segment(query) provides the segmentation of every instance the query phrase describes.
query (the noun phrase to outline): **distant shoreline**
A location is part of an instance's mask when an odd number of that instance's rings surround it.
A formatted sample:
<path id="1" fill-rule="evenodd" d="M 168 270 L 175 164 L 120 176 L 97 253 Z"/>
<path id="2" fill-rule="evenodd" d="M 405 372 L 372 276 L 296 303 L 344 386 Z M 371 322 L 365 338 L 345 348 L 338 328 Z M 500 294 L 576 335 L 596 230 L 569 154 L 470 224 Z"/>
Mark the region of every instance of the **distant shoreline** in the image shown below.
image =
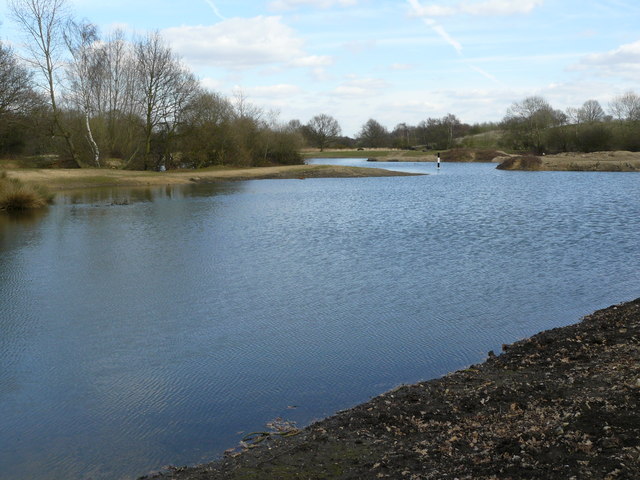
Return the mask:
<path id="1" fill-rule="evenodd" d="M 360 151 L 354 150 L 334 150 L 322 152 L 304 152 L 305 158 L 362 158 L 372 162 L 435 162 L 440 153 L 442 162 L 479 162 L 496 163 L 499 169 L 506 170 L 539 171 L 583 171 L 616 172 L 633 172 L 640 171 L 640 152 L 618 151 L 606 151 L 585 153 L 577 152 L 569 152 L 545 155 L 527 155 L 511 154 L 498 150 L 457 148 L 439 152 L 433 151 L 377 149 Z"/>

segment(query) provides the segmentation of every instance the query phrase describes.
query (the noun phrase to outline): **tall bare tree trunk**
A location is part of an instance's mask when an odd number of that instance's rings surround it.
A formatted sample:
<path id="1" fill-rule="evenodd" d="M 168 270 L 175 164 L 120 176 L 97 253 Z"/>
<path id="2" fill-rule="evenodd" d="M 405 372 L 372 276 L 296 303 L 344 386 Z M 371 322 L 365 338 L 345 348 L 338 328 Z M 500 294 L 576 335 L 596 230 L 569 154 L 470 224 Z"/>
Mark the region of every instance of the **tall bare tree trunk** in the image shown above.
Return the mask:
<path id="1" fill-rule="evenodd" d="M 87 135 L 87 139 L 91 146 L 92 151 L 94 158 L 94 162 L 97 167 L 100 167 L 100 152 L 98 144 L 95 142 L 90 125 L 90 120 L 89 113 L 85 111 L 85 124 Z"/>
<path id="2" fill-rule="evenodd" d="M 64 137 L 71 160 L 78 166 L 82 166 L 78 157 L 71 134 L 64 124 L 61 118 L 61 113 L 57 105 L 55 89 L 55 72 L 58 60 L 58 51 L 62 43 L 62 32 L 64 23 L 66 0 L 9 0 L 9 6 L 14 18 L 21 27 L 29 41 L 27 48 L 30 54 L 28 61 L 38 69 L 45 81 L 44 86 L 50 100 L 54 124 L 60 136 Z"/>

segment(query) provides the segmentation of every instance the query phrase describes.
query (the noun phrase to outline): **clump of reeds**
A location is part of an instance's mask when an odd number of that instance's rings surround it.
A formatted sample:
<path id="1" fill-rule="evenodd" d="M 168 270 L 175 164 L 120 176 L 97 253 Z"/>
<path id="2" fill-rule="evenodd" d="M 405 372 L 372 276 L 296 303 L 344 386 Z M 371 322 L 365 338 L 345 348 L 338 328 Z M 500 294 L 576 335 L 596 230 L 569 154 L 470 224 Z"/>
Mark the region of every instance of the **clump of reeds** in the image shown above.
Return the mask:
<path id="1" fill-rule="evenodd" d="M 52 202 L 54 196 L 41 186 L 26 185 L 17 179 L 9 178 L 6 172 L 0 172 L 0 210 L 10 211 L 25 210 L 41 208 Z"/>

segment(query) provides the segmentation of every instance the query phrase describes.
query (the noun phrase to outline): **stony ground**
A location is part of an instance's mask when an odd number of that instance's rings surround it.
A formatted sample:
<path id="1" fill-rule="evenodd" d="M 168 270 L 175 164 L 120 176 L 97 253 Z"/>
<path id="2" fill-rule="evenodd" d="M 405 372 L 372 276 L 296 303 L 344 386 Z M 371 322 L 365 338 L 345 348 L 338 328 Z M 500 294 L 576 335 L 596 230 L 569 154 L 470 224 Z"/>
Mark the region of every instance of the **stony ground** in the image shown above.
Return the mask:
<path id="1" fill-rule="evenodd" d="M 474 479 L 604 479 L 640 479 L 640 299 L 595 312 L 575 325 L 543 332 L 531 338 L 503 347 L 504 352 L 496 356 L 491 351 L 486 362 L 432 381 L 402 387 L 298 431 L 285 422 L 271 424 L 267 432 L 248 438 L 243 448 L 229 450 L 223 460 L 191 468 L 173 468 L 153 478 L 181 480 L 226 479 Z"/>

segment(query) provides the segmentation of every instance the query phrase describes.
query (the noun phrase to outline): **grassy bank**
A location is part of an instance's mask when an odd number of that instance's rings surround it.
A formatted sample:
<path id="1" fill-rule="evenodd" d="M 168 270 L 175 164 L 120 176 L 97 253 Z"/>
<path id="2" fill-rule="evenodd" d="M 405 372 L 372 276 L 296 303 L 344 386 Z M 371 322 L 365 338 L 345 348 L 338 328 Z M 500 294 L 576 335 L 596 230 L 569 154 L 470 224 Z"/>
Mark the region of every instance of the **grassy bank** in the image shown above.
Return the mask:
<path id="1" fill-rule="evenodd" d="M 56 191 L 78 188 L 87 188 L 105 186 L 147 186 L 201 183 L 221 181 L 265 179 L 287 179 L 365 177 L 402 176 L 410 174 L 379 169 L 322 165 L 295 165 L 288 166 L 241 168 L 212 168 L 196 170 L 186 170 L 161 172 L 106 169 L 14 169 L 8 170 L 10 178 L 19 180 L 27 185 L 42 185 Z"/>
<path id="2" fill-rule="evenodd" d="M 562 153 L 553 155 L 535 156 L 513 156 L 507 159 L 496 168 L 505 170 L 546 171 L 567 171 L 634 172 L 640 171 L 640 152 L 616 151 L 606 151 L 604 152 L 582 153 Z"/>
<path id="3" fill-rule="evenodd" d="M 574 325 L 546 331 L 503 348 L 504 353 L 497 356 L 489 352 L 487 361 L 431 381 L 401 387 L 298 431 L 280 421 L 270 433 L 261 434 L 262 441 L 254 448 L 228 452 L 221 461 L 190 468 L 174 468 L 151 478 L 182 480 L 229 479 L 335 479 L 378 478 L 495 480 L 500 479 L 640 479 L 640 299 L 595 312 Z"/>
<path id="4" fill-rule="evenodd" d="M 26 184 L 16 178 L 9 178 L 5 170 L 0 175 L 0 210 L 7 211 L 15 211 L 35 209 L 44 207 L 52 201 L 53 197 L 46 188 L 41 185 Z"/>

